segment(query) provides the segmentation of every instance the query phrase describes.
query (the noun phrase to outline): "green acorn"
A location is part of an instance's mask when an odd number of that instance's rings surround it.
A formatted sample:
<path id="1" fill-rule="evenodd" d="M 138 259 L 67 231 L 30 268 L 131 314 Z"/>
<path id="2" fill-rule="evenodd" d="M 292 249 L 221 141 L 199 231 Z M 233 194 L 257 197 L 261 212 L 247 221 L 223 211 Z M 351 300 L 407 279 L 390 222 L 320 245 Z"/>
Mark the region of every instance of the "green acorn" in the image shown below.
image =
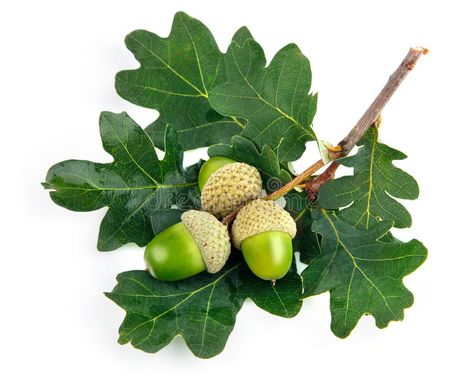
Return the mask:
<path id="1" fill-rule="evenodd" d="M 206 161 L 204 163 L 200 169 L 198 177 L 198 183 L 200 191 L 202 191 L 207 181 L 212 174 L 225 165 L 236 162 L 235 160 L 228 158 L 220 156 L 215 156 L 217 157 L 213 157 Z"/>
<path id="2" fill-rule="evenodd" d="M 286 275 L 290 268 L 293 254 L 292 241 L 296 234 L 296 224 L 290 214 L 273 201 L 266 201 L 261 199 L 257 199 L 248 204 L 240 210 L 232 226 L 232 238 L 234 246 L 242 251 L 244 258 L 250 269 L 255 275 L 262 279 L 269 280 L 275 280 L 281 278 Z"/>
<path id="3" fill-rule="evenodd" d="M 208 165 L 202 173 L 202 179 L 199 173 L 199 183 L 202 181 L 201 203 L 203 210 L 209 212 L 219 218 L 226 216 L 231 212 L 249 201 L 260 197 L 262 190 L 262 180 L 260 174 L 256 168 L 245 163 L 236 162 L 230 159 L 222 158 L 211 158 Z M 223 166 L 217 166 L 223 162 Z M 213 174 L 208 172 L 214 170 Z"/>
<path id="4" fill-rule="evenodd" d="M 180 222 L 166 229 L 154 237 L 147 246 L 144 255 L 146 265 L 151 275 L 159 280 L 168 281 L 174 281 L 187 278 L 206 270 L 210 273 L 216 273 L 224 266 L 230 254 L 231 248 L 230 239 L 227 228 L 223 225 L 212 215 L 206 212 L 193 210 L 189 210 L 182 214 Z"/>

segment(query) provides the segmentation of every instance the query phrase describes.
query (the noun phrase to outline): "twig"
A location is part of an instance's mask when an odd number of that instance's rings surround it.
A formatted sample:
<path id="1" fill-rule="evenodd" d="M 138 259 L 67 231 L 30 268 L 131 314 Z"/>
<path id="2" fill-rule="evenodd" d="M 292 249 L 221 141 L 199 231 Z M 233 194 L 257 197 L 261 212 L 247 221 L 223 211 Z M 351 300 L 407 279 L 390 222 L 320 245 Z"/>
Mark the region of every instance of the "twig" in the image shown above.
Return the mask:
<path id="1" fill-rule="evenodd" d="M 326 170 L 321 174 L 306 184 L 305 190 L 306 190 L 308 197 L 309 201 L 314 201 L 321 186 L 328 181 L 334 178 L 337 169 L 339 164 L 333 161 Z"/>
<path id="2" fill-rule="evenodd" d="M 407 75 L 415 66 L 420 57 L 429 51 L 424 48 L 419 47 L 415 48 L 411 48 L 406 56 L 394 73 L 393 73 L 384 87 L 357 123 L 343 140 L 339 144 L 342 148 L 340 152 L 342 156 L 348 154 L 356 144 L 363 136 L 369 126 L 377 121 L 382 110 L 398 88 Z"/>
<path id="3" fill-rule="evenodd" d="M 355 145 L 363 136 L 369 127 L 379 119 L 382 110 L 398 88 L 407 75 L 415 66 L 418 60 L 423 54 L 427 54 L 428 50 L 421 47 L 411 48 L 397 69 L 390 77 L 386 84 L 367 110 L 343 140 L 341 140 L 335 150 L 330 152 L 331 159 L 334 160 L 348 155 Z M 305 188 L 310 198 L 315 199 L 319 189 L 322 184 L 332 178 L 336 169 L 338 168 L 338 164 L 333 163 L 334 167 L 328 169 L 322 174 L 308 182 Z"/>
<path id="4" fill-rule="evenodd" d="M 324 163 L 321 159 L 308 168 L 303 172 L 288 183 L 274 192 L 264 197 L 264 200 L 275 200 L 283 196 L 290 191 L 296 186 L 312 175 L 324 166 Z"/>
<path id="5" fill-rule="evenodd" d="M 420 47 L 411 48 L 397 69 L 390 77 L 386 84 L 367 110 L 343 140 L 340 141 L 337 146 L 329 150 L 329 152 L 332 163 L 324 172 L 306 183 L 305 188 L 310 200 L 315 200 L 320 187 L 326 182 L 334 177 L 335 172 L 339 165 L 334 161 L 349 154 L 356 144 L 363 136 L 369 127 L 379 119 L 382 110 L 398 88 L 407 75 L 415 66 L 419 58 L 424 54 L 428 53 L 427 49 Z M 303 172 L 281 188 L 263 198 L 265 200 L 275 200 L 283 196 L 300 183 L 309 177 L 324 166 L 324 162 L 319 160 Z M 238 208 L 226 216 L 221 222 L 228 226 L 236 216 L 240 208 Z"/>

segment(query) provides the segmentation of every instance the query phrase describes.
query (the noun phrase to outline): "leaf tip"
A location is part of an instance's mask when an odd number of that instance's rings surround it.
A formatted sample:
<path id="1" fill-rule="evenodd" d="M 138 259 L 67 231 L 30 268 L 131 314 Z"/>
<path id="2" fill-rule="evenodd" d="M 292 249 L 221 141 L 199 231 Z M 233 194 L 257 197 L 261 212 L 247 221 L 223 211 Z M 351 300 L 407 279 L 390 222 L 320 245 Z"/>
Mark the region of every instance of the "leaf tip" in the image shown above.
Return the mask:
<path id="1" fill-rule="evenodd" d="M 253 39 L 253 37 L 251 33 L 247 27 L 245 26 L 241 26 L 235 33 L 232 38 L 232 44 L 235 44 L 241 47 L 245 44 L 247 40 Z"/>
<path id="2" fill-rule="evenodd" d="M 103 295 L 109 299 L 113 301 L 113 292 L 103 292 Z"/>
<path id="3" fill-rule="evenodd" d="M 174 16 L 174 19 L 180 18 L 184 18 L 188 20 L 193 20 L 194 18 L 190 16 L 190 15 L 183 11 L 177 11 Z"/>
<path id="4" fill-rule="evenodd" d="M 337 337 L 341 339 L 346 339 L 350 334 L 353 328 L 350 328 L 345 326 L 341 329 L 335 325 L 333 323 L 331 326 L 331 330 L 333 334 Z"/>

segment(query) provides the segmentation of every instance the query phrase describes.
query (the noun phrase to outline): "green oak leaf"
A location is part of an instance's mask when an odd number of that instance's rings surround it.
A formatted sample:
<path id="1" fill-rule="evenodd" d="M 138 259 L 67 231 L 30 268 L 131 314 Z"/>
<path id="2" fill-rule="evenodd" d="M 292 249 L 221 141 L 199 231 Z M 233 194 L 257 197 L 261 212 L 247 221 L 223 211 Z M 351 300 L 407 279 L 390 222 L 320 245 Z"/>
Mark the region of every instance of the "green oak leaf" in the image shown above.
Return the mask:
<path id="1" fill-rule="evenodd" d="M 398 202 L 395 198 L 415 200 L 419 194 L 419 189 L 414 177 L 393 165 L 393 160 L 404 160 L 407 156 L 399 151 L 378 142 L 378 129 L 373 125 L 358 144 L 359 148 L 357 154 L 336 161 L 341 164 L 354 169 L 353 176 L 344 176 L 324 184 L 320 190 L 317 203 L 323 208 L 336 209 L 344 207 L 339 213 L 341 219 L 360 228 L 367 229 L 377 223 L 380 219 L 394 221 L 394 227 L 401 228 L 409 227 L 412 222 L 410 215 L 403 205 Z"/>
<path id="2" fill-rule="evenodd" d="M 209 90 L 209 100 L 211 105 L 216 111 L 225 116 L 234 116 L 245 119 L 247 123 L 242 132 L 242 136 L 251 139 L 260 149 L 266 144 L 271 146 L 281 161 L 292 161 L 298 159 L 305 150 L 305 142 L 317 139 L 312 129 L 312 122 L 316 113 L 317 95 L 308 94 L 311 86 L 311 73 L 309 61 L 294 44 L 288 45 L 280 50 L 267 67 L 264 53 L 260 45 L 252 39 L 246 39 L 243 43 L 233 41 L 225 56 L 227 76 L 228 81 Z"/>
<path id="3" fill-rule="evenodd" d="M 215 143 L 228 142 L 232 136 L 241 132 L 244 123 L 233 117 L 224 117 L 211 108 L 208 101 L 208 93 L 213 86 L 226 81 L 226 75 L 224 59 L 210 31 L 199 21 L 180 11 L 175 15 L 170 34 L 166 39 L 144 30 L 137 30 L 127 36 L 125 42 L 141 65 L 138 69 L 121 71 L 116 76 L 116 90 L 121 97 L 137 105 L 158 110 L 160 114 L 158 120 L 151 124 L 147 129 L 156 146 L 163 149 L 165 128 L 169 124 L 175 127 L 184 150 L 207 146 Z M 234 38 L 237 41 L 242 41 L 251 36 L 247 29 L 241 29 Z"/>
<path id="4" fill-rule="evenodd" d="M 274 315 L 286 318 L 291 318 L 297 315 L 302 306 L 302 280 L 297 270 L 294 262 L 288 273 L 282 278 L 278 280 L 273 285 L 271 281 L 262 280 L 256 277 L 249 269 L 246 264 L 242 262 L 239 274 L 241 281 L 239 289 L 240 296 L 251 299 L 254 303 L 262 309 Z M 241 256 L 240 260 L 244 260 L 239 252 L 235 255 Z"/>
<path id="5" fill-rule="evenodd" d="M 393 225 L 391 221 L 382 221 L 367 230 L 357 228 L 345 222 L 335 213 L 321 209 L 312 211 L 313 222 L 312 231 L 322 235 L 321 252 L 319 256 L 312 260 L 302 274 L 304 286 L 304 297 L 330 291 L 330 306 L 332 317 L 331 329 L 336 336 L 347 337 L 364 314 L 370 314 L 374 317 L 379 328 L 385 328 L 390 321 L 398 321 L 403 319 L 404 314 L 403 310 L 413 304 L 413 294 L 403 285 L 402 278 L 417 269 L 426 259 L 427 251 L 421 242 L 414 240 L 405 243 L 391 237 L 389 241 L 380 241 Z"/>
<path id="6" fill-rule="evenodd" d="M 237 120 L 233 117 L 226 118 L 220 115 L 208 106 L 204 104 L 205 109 L 205 119 L 201 124 L 199 119 L 196 125 L 194 119 L 189 123 L 184 121 L 183 128 L 179 130 L 179 136 L 185 150 L 192 149 L 217 143 L 229 143 L 232 132 L 240 133 L 243 123 Z M 157 147 L 162 148 L 163 145 L 164 133 L 167 123 L 163 113 L 152 123 L 145 128 L 146 131 L 150 136 Z M 232 38 L 232 42 L 236 42 L 241 45 L 248 39 L 252 39 L 252 35 L 246 27 L 241 27 Z M 176 116 L 171 112 L 171 121 L 178 119 L 174 123 L 179 125 L 181 120 L 187 121 L 190 115 L 180 116 Z M 196 106 L 196 109 L 201 101 L 200 100 Z M 239 128 L 233 125 L 236 124 Z"/>
<path id="7" fill-rule="evenodd" d="M 284 317 L 294 317 L 301 309 L 301 280 L 295 269 L 274 285 L 269 281 L 260 280 L 253 275 L 240 258 L 232 259 L 218 274 L 203 273 L 185 280 L 173 282 L 165 282 L 154 279 L 147 271 L 130 271 L 119 274 L 117 278 L 118 283 L 112 291 L 105 294 L 127 312 L 119 331 L 119 343 L 124 344 L 130 342 L 133 346 L 146 352 L 157 352 L 169 344 L 175 336 L 181 335 L 194 355 L 203 358 L 213 357 L 222 351 L 235 324 L 236 316 L 246 299 L 250 298 L 260 307 L 273 314 Z"/>
<path id="8" fill-rule="evenodd" d="M 172 209 L 160 209 L 155 211 L 150 217 L 152 228 L 155 235 L 156 235 L 173 225 L 177 223 L 181 222 L 181 217 L 185 210 L 181 209 L 174 208 Z"/>
<path id="9" fill-rule="evenodd" d="M 242 46 L 248 40 L 253 40 L 253 37 L 247 27 L 242 27 L 237 30 L 237 32 L 233 35 L 232 39 L 231 44 L 236 44 L 240 46 Z"/>
<path id="10" fill-rule="evenodd" d="M 269 145 L 263 145 L 261 152 L 257 149 L 254 143 L 248 139 L 240 136 L 234 136 L 231 141 L 231 145 L 225 144 L 216 144 L 209 147 L 208 152 L 209 157 L 224 156 L 242 162 L 249 164 L 257 168 L 260 172 L 264 181 L 264 186 L 267 192 L 273 192 L 292 179 L 291 174 L 286 170 L 281 168 L 279 161 L 276 155 Z"/>
<path id="11" fill-rule="evenodd" d="M 104 164 L 80 160 L 69 160 L 58 163 L 49 169 L 44 187 L 51 190 L 50 195 L 55 203 L 70 210 L 77 211 L 91 211 L 107 206 L 109 208 L 101 224 L 97 248 L 101 251 L 113 250 L 129 242 L 133 242 L 140 246 L 146 245 L 154 236 L 149 216 L 158 209 L 171 208 L 174 204 L 181 208 L 195 207 L 199 193 L 197 183 L 198 167 L 194 166 L 185 171 L 182 166 L 183 153 L 174 130 L 169 127 L 166 133 L 165 158 L 159 160 L 152 142 L 146 133 L 125 113 L 116 114 L 104 111 L 100 117 L 100 132 L 104 148 L 115 160 L 111 163 Z"/>
<path id="12" fill-rule="evenodd" d="M 312 206 L 305 192 L 292 191 L 284 196 L 285 202 L 285 210 L 289 212 L 296 222 L 297 228 L 297 233 L 293 241 L 294 252 L 295 251 L 300 253 L 300 261 L 305 264 L 309 264 L 312 260 L 320 254 L 320 246 L 321 238 L 318 234 L 313 232 L 311 228 L 313 221 L 311 214 L 311 208 Z"/>

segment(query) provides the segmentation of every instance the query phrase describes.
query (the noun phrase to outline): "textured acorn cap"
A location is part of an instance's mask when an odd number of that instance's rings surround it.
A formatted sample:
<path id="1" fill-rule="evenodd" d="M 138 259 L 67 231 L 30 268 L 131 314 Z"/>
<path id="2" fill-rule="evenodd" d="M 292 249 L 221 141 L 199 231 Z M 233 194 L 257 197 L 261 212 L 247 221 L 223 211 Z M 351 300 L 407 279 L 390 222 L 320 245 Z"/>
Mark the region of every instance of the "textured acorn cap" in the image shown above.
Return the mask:
<path id="1" fill-rule="evenodd" d="M 223 166 L 210 176 L 203 189 L 201 195 L 201 203 L 204 210 L 218 217 L 223 217 L 250 200 L 260 197 L 262 189 L 262 180 L 258 170 L 254 167 L 244 163 L 232 163 Z"/>
<path id="2" fill-rule="evenodd" d="M 182 221 L 193 237 L 199 248 L 208 272 L 211 273 L 216 273 L 224 266 L 230 254 L 231 246 L 229 234 L 226 226 L 219 222 L 213 215 L 206 212 L 194 210 L 190 210 L 183 213 L 181 216 Z"/>
<path id="3" fill-rule="evenodd" d="M 240 249 L 241 243 L 246 239 L 258 234 L 270 231 L 278 231 L 288 233 L 292 239 L 296 234 L 296 224 L 291 215 L 275 202 L 270 200 L 257 199 L 248 204 L 240 210 L 232 226 L 232 239 L 235 247 Z"/>

